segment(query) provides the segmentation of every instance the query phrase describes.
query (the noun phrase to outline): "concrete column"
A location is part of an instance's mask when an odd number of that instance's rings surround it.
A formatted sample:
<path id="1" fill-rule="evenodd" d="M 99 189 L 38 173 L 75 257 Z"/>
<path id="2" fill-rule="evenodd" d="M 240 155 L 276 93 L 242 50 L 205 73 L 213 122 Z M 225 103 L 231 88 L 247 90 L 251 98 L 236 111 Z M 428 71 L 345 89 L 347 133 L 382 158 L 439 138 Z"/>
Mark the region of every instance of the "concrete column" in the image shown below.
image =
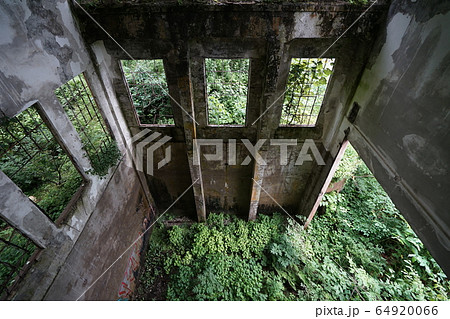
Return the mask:
<path id="1" fill-rule="evenodd" d="M 97 71 L 90 69 L 84 73 L 90 85 L 92 92 L 103 112 L 110 127 L 118 146 L 122 153 L 127 153 L 128 157 L 122 159 L 130 166 L 134 168 L 148 202 L 154 207 L 156 207 L 155 202 L 150 192 L 144 172 L 136 170 L 134 149 L 131 141 L 132 135 L 126 123 L 125 117 L 120 108 L 119 103 L 114 93 L 111 78 L 115 76 L 120 78 L 120 75 L 108 72 L 110 70 L 117 70 L 119 63 L 113 59 L 111 65 L 107 65 L 106 51 L 102 42 L 98 42 L 92 46 L 92 50 L 97 63 Z"/>
<path id="2" fill-rule="evenodd" d="M 182 116 L 186 147 L 187 156 L 193 187 L 194 199 L 197 213 L 198 221 L 201 222 L 206 220 L 206 209 L 204 195 L 203 179 L 202 176 L 201 165 L 194 165 L 194 154 L 193 150 L 195 141 L 197 137 L 194 106 L 193 101 L 192 85 L 190 73 L 189 63 L 187 59 L 181 59 L 176 62 L 169 62 L 171 65 L 171 69 L 177 70 L 177 84 L 179 96 L 179 107 L 182 108 Z M 200 163 L 200 159 L 198 157 L 195 162 Z M 199 157 L 199 153 L 196 154 Z"/>
<path id="3" fill-rule="evenodd" d="M 195 118 L 198 124 L 196 128 L 203 128 L 207 126 L 207 103 L 205 98 L 206 96 L 205 66 L 203 57 L 199 56 L 200 57 L 191 57 L 190 68 L 192 82 L 193 94 L 193 98 L 195 114 Z"/>
<path id="4" fill-rule="evenodd" d="M 283 50 L 284 46 L 281 42 L 271 41 L 267 52 L 272 52 L 268 57 L 266 75 L 263 97 L 261 104 L 261 117 L 255 119 L 254 123 L 249 123 L 249 125 L 256 125 L 258 129 L 257 139 L 265 139 L 269 140 L 275 136 L 275 132 L 279 125 L 282 112 L 283 98 L 289 70 L 289 59 Z M 255 220 L 260 200 L 261 188 L 264 178 L 265 166 L 260 164 L 254 160 L 252 187 L 248 220 Z M 266 142 L 258 152 L 264 161 L 266 160 L 269 147 Z"/>

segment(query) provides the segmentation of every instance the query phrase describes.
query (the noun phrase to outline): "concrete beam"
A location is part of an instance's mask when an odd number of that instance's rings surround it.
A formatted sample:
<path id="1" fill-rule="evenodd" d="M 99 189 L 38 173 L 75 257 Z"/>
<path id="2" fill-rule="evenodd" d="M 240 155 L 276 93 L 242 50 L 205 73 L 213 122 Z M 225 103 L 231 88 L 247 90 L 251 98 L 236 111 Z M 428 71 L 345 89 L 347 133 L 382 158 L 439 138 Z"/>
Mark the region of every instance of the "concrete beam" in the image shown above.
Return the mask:
<path id="1" fill-rule="evenodd" d="M 42 248 L 46 248 L 49 243 L 49 239 L 53 237 L 58 231 L 58 230 L 51 220 L 40 211 L 37 206 L 33 204 L 25 194 L 0 170 L 0 216 L 4 219 L 11 225 L 33 241 L 37 245 Z"/>
<path id="2" fill-rule="evenodd" d="M 255 161 L 254 166 L 253 172 L 252 189 L 251 193 L 249 213 L 248 220 L 251 221 L 256 219 L 259 203 L 261 191 L 261 185 L 264 178 L 265 166 L 266 165 L 261 165 Z M 266 153 L 267 152 L 262 153 L 265 155 Z"/>
<path id="3" fill-rule="evenodd" d="M 91 164 L 86 152 L 84 151 L 83 144 L 79 135 L 63 108 L 55 96 L 53 101 L 48 100 L 39 104 L 38 110 L 42 118 L 51 129 L 53 134 L 60 144 L 65 150 L 80 173 L 86 180 L 89 179 L 86 172 L 92 170 Z"/>
<path id="4" fill-rule="evenodd" d="M 308 227 L 314 216 L 327 189 L 336 171 L 348 145 L 348 141 L 344 140 L 341 145 L 337 155 L 334 159 L 330 169 L 329 170 L 326 178 L 320 190 L 319 194 L 317 194 L 313 207 L 309 214 L 307 219 L 304 225 L 304 230 Z"/>

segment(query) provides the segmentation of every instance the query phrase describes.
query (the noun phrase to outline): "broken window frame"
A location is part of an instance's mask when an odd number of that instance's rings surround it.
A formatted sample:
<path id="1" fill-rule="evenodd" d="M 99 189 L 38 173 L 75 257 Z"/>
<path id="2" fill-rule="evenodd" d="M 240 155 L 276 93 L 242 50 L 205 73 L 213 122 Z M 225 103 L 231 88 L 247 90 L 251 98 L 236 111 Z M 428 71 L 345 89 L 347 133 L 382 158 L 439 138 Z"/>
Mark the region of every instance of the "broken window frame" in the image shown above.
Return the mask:
<path id="1" fill-rule="evenodd" d="M 209 57 L 205 57 L 203 61 L 204 63 L 204 80 L 205 94 L 206 114 L 206 118 L 207 126 L 212 127 L 243 127 L 247 126 L 248 112 L 248 105 L 250 90 L 251 58 L 231 58 L 227 57 L 225 58 Z M 242 124 L 212 124 L 210 120 L 210 110 L 209 95 L 208 93 L 209 89 L 208 76 L 208 72 L 225 72 L 242 73 L 246 73 L 246 80 L 247 82 L 245 90 L 244 120 Z M 246 60 L 248 65 L 247 70 L 234 70 L 230 71 L 226 70 L 212 71 L 208 71 L 207 66 L 207 60 Z M 237 96 L 244 97 L 244 93 Z M 233 82 L 230 83 L 233 84 Z"/>
<path id="2" fill-rule="evenodd" d="M 121 60 L 118 61 L 124 83 L 127 90 L 128 95 L 133 111 L 134 115 L 139 127 L 175 127 L 175 118 L 174 113 L 172 109 L 172 103 L 169 91 L 169 87 L 167 79 L 167 74 L 164 59 L 160 58 L 154 58 L 152 59 Z M 163 118 L 168 119 L 172 118 L 173 123 L 146 123 L 142 122 L 141 118 L 138 112 L 138 108 L 135 104 L 135 99 L 133 99 L 132 86 L 148 86 L 152 87 L 152 93 L 154 93 L 153 87 L 159 87 L 162 89 L 163 93 L 167 93 L 167 98 L 168 100 L 166 106 L 169 110 L 171 114 L 166 115 L 162 115 Z M 135 73 L 147 73 L 151 81 L 148 83 L 135 84 L 131 85 L 127 79 L 127 75 L 124 69 L 123 61 L 161 61 L 163 68 L 163 73 L 156 76 L 159 77 L 163 77 L 165 83 L 160 83 L 154 80 L 155 76 L 149 71 L 145 72 L 129 72 L 134 79 L 133 83 L 137 83 Z M 160 98 L 163 95 L 159 95 Z M 150 106 L 151 101 L 148 105 Z"/>
<path id="3" fill-rule="evenodd" d="M 46 210 L 41 207 L 29 197 L 29 201 L 34 205 L 57 226 L 60 226 L 67 218 L 73 210 L 77 201 L 81 196 L 88 181 L 64 145 L 55 131 L 49 120 L 43 111 L 38 101 L 10 119 L 5 117 L 0 120 L 4 120 L 9 121 L 14 120 L 24 129 L 25 136 L 18 138 L 16 137 L 17 131 L 15 134 L 6 129 L 7 133 L 12 138 L 12 143 L 7 150 L 0 152 L 0 157 L 7 156 L 11 158 L 8 154 L 15 147 L 22 149 L 29 157 L 23 165 L 11 175 L 4 172 L 14 183 L 14 184 L 26 194 L 14 180 L 14 176 L 27 166 L 36 156 L 40 154 L 42 147 L 31 134 L 39 131 L 45 139 L 47 141 L 45 145 L 46 147 L 51 142 L 51 138 L 61 150 L 62 154 L 67 157 L 68 161 L 63 164 L 70 162 L 81 181 L 76 191 L 74 191 L 70 199 L 67 203 L 64 209 L 63 208 L 56 218 L 52 218 Z M 26 127 L 17 117 L 23 115 L 26 111 L 35 125 L 29 132 Z M 31 157 L 25 146 L 19 143 L 29 138 L 34 146 L 35 145 L 39 151 L 35 152 Z M 34 111 L 39 118 L 39 119 L 34 118 L 30 113 Z M 51 136 L 46 136 L 44 130 L 46 129 Z"/>
<path id="4" fill-rule="evenodd" d="M 328 93 L 335 69 L 336 58 L 319 57 L 292 57 L 290 63 L 288 78 L 282 104 L 282 114 L 280 120 L 279 127 L 301 127 L 312 128 L 316 127 L 323 109 L 324 102 Z M 297 84 L 293 86 L 289 82 L 292 72 L 293 61 L 296 60 L 300 61 L 296 64 L 302 63 L 302 60 L 306 60 L 308 64 L 309 69 L 304 78 Z M 323 63 L 321 62 L 324 61 L 323 74 L 318 76 L 321 78 L 313 79 L 317 76 L 313 65 L 314 60 L 321 60 L 317 62 Z M 286 114 L 286 110 L 287 106 L 286 101 L 289 96 L 291 100 L 296 98 L 297 102 L 292 112 L 290 106 L 288 109 L 290 113 Z M 308 85 L 312 91 L 310 94 L 303 94 L 304 90 L 308 90 Z M 296 93 L 292 88 L 296 89 L 300 86 L 300 94 Z M 289 121 L 289 118 L 291 122 L 295 120 L 297 123 L 290 123 L 284 124 L 283 121 Z M 306 97 L 306 101 L 305 105 L 300 105 L 301 101 Z M 324 80 L 325 84 L 318 84 L 314 80 L 319 81 Z M 310 98 L 312 98 L 312 104 L 309 105 Z M 308 123 L 301 123 L 306 119 Z M 319 98 L 320 105 L 316 103 Z M 294 119 L 299 116 L 301 117 L 296 120 Z M 314 111 L 318 108 L 317 112 Z"/>

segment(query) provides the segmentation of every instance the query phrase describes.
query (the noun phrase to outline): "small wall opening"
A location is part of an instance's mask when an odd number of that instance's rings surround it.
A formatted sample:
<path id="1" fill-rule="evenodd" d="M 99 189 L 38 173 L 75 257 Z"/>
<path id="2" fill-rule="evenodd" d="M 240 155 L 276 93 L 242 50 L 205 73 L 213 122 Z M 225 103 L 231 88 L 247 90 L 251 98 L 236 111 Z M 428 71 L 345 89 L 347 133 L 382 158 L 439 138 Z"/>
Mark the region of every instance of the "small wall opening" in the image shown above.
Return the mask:
<path id="1" fill-rule="evenodd" d="M 330 78 L 333 72 L 334 63 L 335 59 L 331 58 L 292 58 L 288 79 L 287 86 L 284 98 L 282 114 L 280 122 L 280 126 L 297 126 L 314 127 L 317 121 Z"/>
<path id="2" fill-rule="evenodd" d="M 122 69 L 136 114 L 140 125 L 174 125 L 174 118 L 171 105 L 167 82 L 162 59 L 155 59 L 151 60 L 121 60 Z"/>
<path id="3" fill-rule="evenodd" d="M 55 221 L 60 217 L 64 217 L 62 213 L 83 182 L 82 177 L 40 116 L 35 104 L 12 119 L 2 118 L 0 124 L 0 170 L 6 174 L 49 218 Z"/>
<path id="4" fill-rule="evenodd" d="M 57 89 L 55 93 L 79 135 L 83 144 L 83 148 L 87 153 L 94 171 L 90 172 L 101 176 L 105 175 L 110 167 L 116 163 L 119 156 L 117 145 L 107 128 L 106 124 L 100 113 L 100 111 L 83 74 L 80 74 Z"/>
<path id="5" fill-rule="evenodd" d="M 246 111 L 248 90 L 249 78 L 249 71 L 250 63 L 249 59 L 208 59 L 205 59 L 205 67 L 207 94 L 207 103 L 208 125 L 236 125 L 241 126 L 245 125 L 246 119 Z"/>

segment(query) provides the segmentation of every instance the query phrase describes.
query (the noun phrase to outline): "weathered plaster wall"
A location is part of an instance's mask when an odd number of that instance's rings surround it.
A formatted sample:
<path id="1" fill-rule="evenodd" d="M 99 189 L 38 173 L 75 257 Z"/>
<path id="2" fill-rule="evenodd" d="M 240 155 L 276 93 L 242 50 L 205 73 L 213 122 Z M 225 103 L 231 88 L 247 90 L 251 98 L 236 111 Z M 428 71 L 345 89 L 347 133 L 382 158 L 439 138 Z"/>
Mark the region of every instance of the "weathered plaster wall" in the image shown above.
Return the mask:
<path id="1" fill-rule="evenodd" d="M 53 90 L 84 70 L 89 59 L 81 37 L 78 32 L 73 20 L 66 1 L 2 1 L 0 8 L 1 19 L 0 56 L 1 66 L 0 83 L 2 87 L 0 110 L 7 116 L 13 116 L 28 106 L 28 103 L 43 97 L 51 98 Z"/>
<path id="2" fill-rule="evenodd" d="M 138 193 L 143 193 L 142 187 L 129 156 L 123 157 L 119 166 L 111 168 L 109 173 L 103 179 L 87 173 L 92 167 L 82 147 L 81 139 L 53 93 L 56 88 L 80 73 L 84 73 L 114 138 L 117 142 L 122 153 L 126 154 L 126 140 L 130 134 L 111 92 L 111 85 L 96 66 L 102 63 L 101 55 L 94 56 L 85 45 L 72 14 L 67 1 L 47 0 L 31 1 L 1 1 L 0 6 L 0 117 L 13 117 L 28 107 L 36 103 L 47 119 L 56 137 L 85 179 L 85 186 L 80 199 L 76 202 L 72 214 L 57 227 L 0 171 L 0 215 L 28 236 L 43 249 L 32 269 L 27 273 L 14 298 L 20 300 L 61 299 L 72 299 L 79 291 L 80 276 L 89 286 L 94 275 L 103 270 L 104 264 L 122 252 L 123 245 L 129 242 L 130 236 L 137 236 L 142 227 L 143 213 L 135 213 L 136 207 L 140 202 L 136 197 Z M 100 294 L 95 288 L 86 297 L 114 300 L 127 264 L 120 263 L 115 270 L 119 275 L 110 279 L 108 294 Z M 91 256 L 103 253 L 101 261 L 93 260 L 89 267 L 77 268 L 69 257 L 78 252 Z M 103 241 L 91 241 L 93 232 L 118 243 L 105 252 Z M 113 194 L 121 194 L 120 203 L 115 202 Z M 144 200 L 152 204 L 151 196 L 146 192 L 149 197 Z M 127 225 L 127 232 L 121 232 L 123 225 Z M 71 268 L 71 273 L 60 272 Z M 114 218 L 125 219 L 118 223 Z M 103 221 L 99 222 L 99 213 Z"/>
<path id="3" fill-rule="evenodd" d="M 400 0 L 393 2 L 390 8 L 386 29 L 381 32 L 353 100 L 361 105 L 361 109 L 353 126 L 345 120 L 340 131 L 350 127 L 349 140 L 368 165 L 394 202 L 446 273 L 450 273 L 450 216 L 448 208 L 448 193 L 450 189 L 450 150 L 448 141 L 450 136 L 450 89 L 449 85 L 450 65 L 450 3 L 443 1 L 415 2 Z"/>
<path id="4" fill-rule="evenodd" d="M 147 203 L 140 184 L 133 169 L 122 163 L 117 167 L 107 188 L 103 193 L 90 217 L 90 219 L 48 291 L 45 296 L 45 300 L 76 300 L 81 296 L 80 300 L 117 300 L 120 287 L 129 258 L 134 250 L 128 249 L 145 229 L 143 225 L 144 219 L 150 220 L 152 218 L 149 204 Z M 114 266 L 108 269 L 114 262 Z"/>

